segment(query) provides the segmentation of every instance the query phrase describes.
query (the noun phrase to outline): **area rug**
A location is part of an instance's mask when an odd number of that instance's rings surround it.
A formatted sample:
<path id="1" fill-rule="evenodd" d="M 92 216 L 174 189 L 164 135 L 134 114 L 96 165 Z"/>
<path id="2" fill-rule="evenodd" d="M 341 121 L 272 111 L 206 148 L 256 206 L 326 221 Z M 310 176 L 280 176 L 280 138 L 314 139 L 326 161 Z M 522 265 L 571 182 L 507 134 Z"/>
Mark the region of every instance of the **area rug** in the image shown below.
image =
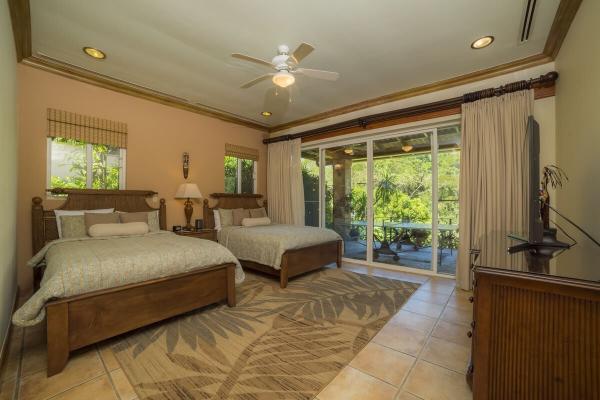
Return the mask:
<path id="1" fill-rule="evenodd" d="M 419 285 L 414 283 L 364 275 L 338 269 L 325 269 L 290 281 L 287 289 L 280 289 L 278 281 L 249 274 L 249 279 L 237 289 L 238 304 L 234 309 L 223 305 L 211 306 L 138 331 L 121 338 L 111 347 L 140 399 L 234 399 L 245 400 L 312 399 L 337 375 L 401 307 Z"/>

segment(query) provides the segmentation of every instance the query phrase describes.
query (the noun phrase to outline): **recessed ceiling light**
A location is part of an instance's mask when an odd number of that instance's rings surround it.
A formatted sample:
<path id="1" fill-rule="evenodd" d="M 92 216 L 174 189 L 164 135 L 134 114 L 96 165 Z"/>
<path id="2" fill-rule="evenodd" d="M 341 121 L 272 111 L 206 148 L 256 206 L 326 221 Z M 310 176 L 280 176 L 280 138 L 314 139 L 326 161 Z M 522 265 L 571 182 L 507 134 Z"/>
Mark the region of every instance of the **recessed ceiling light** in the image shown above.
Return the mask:
<path id="1" fill-rule="evenodd" d="M 486 47 L 493 43 L 495 37 L 491 36 L 485 36 L 476 40 L 471 44 L 471 48 L 476 49 L 481 49 Z"/>
<path id="2" fill-rule="evenodd" d="M 261 114 L 262 116 L 267 117 L 271 116 L 272 114 L 272 112 L 266 111 L 262 111 Z"/>
<path id="3" fill-rule="evenodd" d="M 84 47 L 83 50 L 87 55 L 93 58 L 101 60 L 106 58 L 106 54 L 100 50 L 92 47 Z"/>

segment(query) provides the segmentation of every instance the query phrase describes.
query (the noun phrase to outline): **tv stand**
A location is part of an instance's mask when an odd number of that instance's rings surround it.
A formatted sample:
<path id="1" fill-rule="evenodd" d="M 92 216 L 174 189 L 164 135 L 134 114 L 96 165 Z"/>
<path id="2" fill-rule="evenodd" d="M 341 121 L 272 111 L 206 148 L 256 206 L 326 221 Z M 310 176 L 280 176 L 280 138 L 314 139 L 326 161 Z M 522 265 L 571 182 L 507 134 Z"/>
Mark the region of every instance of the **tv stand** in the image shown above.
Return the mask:
<path id="1" fill-rule="evenodd" d="M 538 255 L 552 257 L 557 251 L 569 249 L 572 245 L 558 240 L 556 236 L 558 231 L 554 228 L 550 228 L 548 229 L 544 229 L 543 237 L 541 242 L 532 242 L 526 241 L 515 235 L 508 235 L 510 238 L 518 240 L 522 242 L 508 248 L 508 253 L 515 253 L 523 251 L 529 251 Z"/>

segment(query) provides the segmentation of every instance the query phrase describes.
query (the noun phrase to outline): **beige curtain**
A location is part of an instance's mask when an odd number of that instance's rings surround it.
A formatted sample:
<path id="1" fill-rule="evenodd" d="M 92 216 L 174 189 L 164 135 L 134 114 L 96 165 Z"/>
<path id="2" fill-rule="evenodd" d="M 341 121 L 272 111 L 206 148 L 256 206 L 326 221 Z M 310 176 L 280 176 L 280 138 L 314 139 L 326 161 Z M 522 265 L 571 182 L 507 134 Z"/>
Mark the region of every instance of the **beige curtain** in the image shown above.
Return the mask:
<path id="1" fill-rule="evenodd" d="M 78 140 L 86 143 L 101 144 L 121 148 L 127 148 L 127 124 L 125 123 L 98 118 L 50 108 L 47 111 L 47 136 Z"/>
<path id="2" fill-rule="evenodd" d="M 527 160 L 524 146 L 526 135 L 527 120 L 533 111 L 533 90 L 517 92 L 464 104 L 462 108 L 462 142 L 459 201 L 460 213 L 460 242 L 456 276 L 458 285 L 464 289 L 470 289 L 470 250 L 482 235 L 495 231 L 523 232 L 527 219 Z"/>
<path id="3" fill-rule="evenodd" d="M 295 140 L 283 141 L 269 144 L 268 149 L 268 201 L 269 215 L 272 220 L 277 223 L 300 225 L 304 225 L 304 197 L 301 164 L 301 142 L 299 138 Z"/>

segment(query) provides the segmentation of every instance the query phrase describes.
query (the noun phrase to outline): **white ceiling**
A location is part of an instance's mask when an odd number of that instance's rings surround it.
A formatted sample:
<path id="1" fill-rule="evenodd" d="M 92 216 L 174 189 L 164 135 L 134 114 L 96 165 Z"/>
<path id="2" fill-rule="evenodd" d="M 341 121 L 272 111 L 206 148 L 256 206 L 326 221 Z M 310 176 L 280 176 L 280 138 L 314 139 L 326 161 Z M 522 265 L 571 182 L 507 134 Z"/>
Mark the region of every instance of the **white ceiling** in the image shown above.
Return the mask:
<path id="1" fill-rule="evenodd" d="M 541 53 L 560 0 L 538 0 L 532 32 L 528 42 L 520 45 L 519 38 L 526 0 L 341 0 L 317 1 L 279 0 L 275 1 L 205 0 L 31 0 L 32 36 L 33 55 L 40 54 L 87 69 L 271 126 L 387 94 L 460 75 Z M 273 83 L 265 81 L 249 89 L 239 89 L 241 84 L 270 70 L 263 67 L 231 58 L 230 53 L 238 52 L 269 60 L 275 55 L 278 44 L 286 44 L 293 48 L 303 41 L 313 44 L 317 49 L 300 64 L 304 67 L 337 71 L 342 75 L 336 83 L 299 76 L 291 92 L 291 103 L 280 102 L 284 96 L 272 97 Z M 490 34 L 497 39 L 489 48 L 475 51 L 469 45 L 475 39 Z M 107 60 L 95 61 L 81 51 L 84 46 L 98 47 L 108 54 Z M 267 106 L 275 114 L 267 119 L 259 115 Z"/>

